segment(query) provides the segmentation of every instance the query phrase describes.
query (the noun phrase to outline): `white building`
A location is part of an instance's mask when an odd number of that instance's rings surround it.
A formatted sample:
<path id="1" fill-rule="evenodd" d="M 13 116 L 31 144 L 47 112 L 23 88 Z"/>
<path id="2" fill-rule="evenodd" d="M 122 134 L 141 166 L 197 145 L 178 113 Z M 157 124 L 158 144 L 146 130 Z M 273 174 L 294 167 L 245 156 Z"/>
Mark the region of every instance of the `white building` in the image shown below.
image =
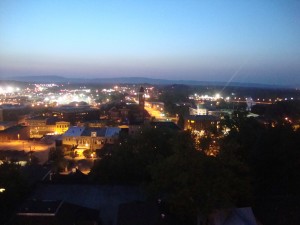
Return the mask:
<path id="1" fill-rule="evenodd" d="M 111 144 L 115 143 L 119 136 L 120 128 L 116 127 L 91 128 L 85 127 L 70 127 L 63 135 L 62 140 L 62 144 L 65 145 L 69 146 L 94 150 L 102 148 L 104 144 L 108 143 Z"/>

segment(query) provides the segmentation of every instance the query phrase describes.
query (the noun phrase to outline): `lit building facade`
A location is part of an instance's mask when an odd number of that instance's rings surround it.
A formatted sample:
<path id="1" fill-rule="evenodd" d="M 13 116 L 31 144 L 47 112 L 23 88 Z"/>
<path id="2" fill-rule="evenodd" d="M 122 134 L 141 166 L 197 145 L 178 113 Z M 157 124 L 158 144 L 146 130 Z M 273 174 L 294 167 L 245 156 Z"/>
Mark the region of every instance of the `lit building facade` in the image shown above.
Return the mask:
<path id="1" fill-rule="evenodd" d="M 119 133 L 121 129 L 117 127 L 105 127 L 99 128 L 79 127 L 70 127 L 63 135 L 62 140 L 62 144 L 66 146 L 76 147 L 78 148 L 85 149 L 89 149 L 93 150 L 100 149 L 107 143 L 108 144 L 114 144 L 119 137 Z"/>
<path id="2" fill-rule="evenodd" d="M 61 121 L 57 118 L 33 117 L 35 118 L 28 119 L 26 120 L 30 130 L 30 138 L 41 138 L 45 135 L 50 134 L 62 134 L 67 131 L 70 126 L 70 122 L 65 121 Z"/>

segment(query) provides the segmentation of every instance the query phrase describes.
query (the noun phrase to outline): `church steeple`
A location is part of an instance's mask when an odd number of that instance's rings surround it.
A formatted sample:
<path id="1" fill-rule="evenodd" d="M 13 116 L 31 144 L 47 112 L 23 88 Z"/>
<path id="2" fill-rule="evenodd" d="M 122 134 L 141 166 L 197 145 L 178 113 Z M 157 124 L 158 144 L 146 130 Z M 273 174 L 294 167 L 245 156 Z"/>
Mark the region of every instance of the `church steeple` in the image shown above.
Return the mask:
<path id="1" fill-rule="evenodd" d="M 144 89 L 141 85 L 138 95 L 139 100 L 139 104 L 140 110 L 144 110 L 145 102 Z"/>

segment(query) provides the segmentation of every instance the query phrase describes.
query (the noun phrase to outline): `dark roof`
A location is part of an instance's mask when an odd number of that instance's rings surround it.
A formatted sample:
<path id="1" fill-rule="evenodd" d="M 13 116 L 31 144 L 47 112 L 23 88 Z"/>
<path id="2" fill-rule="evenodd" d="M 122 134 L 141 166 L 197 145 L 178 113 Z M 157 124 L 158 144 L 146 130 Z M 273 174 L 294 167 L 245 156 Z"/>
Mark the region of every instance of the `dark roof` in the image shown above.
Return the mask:
<path id="1" fill-rule="evenodd" d="M 17 216 L 15 219 L 14 224 L 33 224 L 31 225 L 40 224 L 46 225 L 51 224 L 62 224 L 66 225 L 77 224 L 94 224 L 99 221 L 99 211 L 94 209 L 88 208 L 81 206 L 57 200 L 58 201 L 36 200 L 27 200 L 17 212 Z"/>
<path id="2" fill-rule="evenodd" d="M 17 213 L 17 215 L 22 216 L 45 216 L 56 215 L 63 202 L 61 201 L 45 201 L 33 199 L 34 200 L 29 200 L 24 203 L 19 209 Z"/>
<path id="3" fill-rule="evenodd" d="M 85 221 L 83 222 L 90 221 L 99 221 L 99 212 L 98 210 L 85 207 L 69 203 L 65 202 L 64 202 L 58 213 L 58 216 L 62 221 L 71 222 L 72 220 L 72 224 L 78 224 L 79 221 Z"/>
<path id="4" fill-rule="evenodd" d="M 0 134 L 14 134 L 22 132 L 26 132 L 28 131 L 29 133 L 29 127 L 25 126 L 15 125 L 17 126 L 13 126 L 8 128 L 4 130 L 2 130 L 1 129 Z"/>
<path id="5" fill-rule="evenodd" d="M 185 119 L 199 121 L 218 121 L 219 119 L 218 117 L 210 115 L 188 115 L 190 116 L 186 116 Z"/>

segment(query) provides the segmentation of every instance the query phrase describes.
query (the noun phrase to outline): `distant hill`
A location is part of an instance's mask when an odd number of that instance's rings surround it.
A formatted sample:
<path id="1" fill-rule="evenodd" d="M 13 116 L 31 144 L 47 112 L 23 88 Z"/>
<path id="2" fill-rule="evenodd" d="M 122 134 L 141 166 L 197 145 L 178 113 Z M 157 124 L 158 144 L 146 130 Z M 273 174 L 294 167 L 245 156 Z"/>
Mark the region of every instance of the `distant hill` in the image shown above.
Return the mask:
<path id="1" fill-rule="evenodd" d="M 64 77 L 58 76 L 19 76 L 17 77 L 10 77 L 9 80 L 19 81 L 26 82 L 33 82 L 50 83 L 56 82 L 63 83 L 68 82 L 69 79 Z M 8 78 L 5 79 L 8 80 Z"/>
<path id="2" fill-rule="evenodd" d="M 81 78 L 68 78 L 60 76 L 20 76 L 16 77 L 10 77 L 9 80 L 25 82 L 29 82 L 52 83 L 66 83 L 93 84 L 152 84 L 159 85 L 182 84 L 189 85 L 212 86 L 228 86 L 249 87 L 272 88 L 292 88 L 287 86 L 259 84 L 255 83 L 247 83 L 231 82 L 229 85 L 225 82 L 212 82 L 206 81 L 184 80 L 174 80 L 160 79 L 156 79 L 141 77 L 130 77 L 108 78 L 89 78 L 85 79 Z"/>

